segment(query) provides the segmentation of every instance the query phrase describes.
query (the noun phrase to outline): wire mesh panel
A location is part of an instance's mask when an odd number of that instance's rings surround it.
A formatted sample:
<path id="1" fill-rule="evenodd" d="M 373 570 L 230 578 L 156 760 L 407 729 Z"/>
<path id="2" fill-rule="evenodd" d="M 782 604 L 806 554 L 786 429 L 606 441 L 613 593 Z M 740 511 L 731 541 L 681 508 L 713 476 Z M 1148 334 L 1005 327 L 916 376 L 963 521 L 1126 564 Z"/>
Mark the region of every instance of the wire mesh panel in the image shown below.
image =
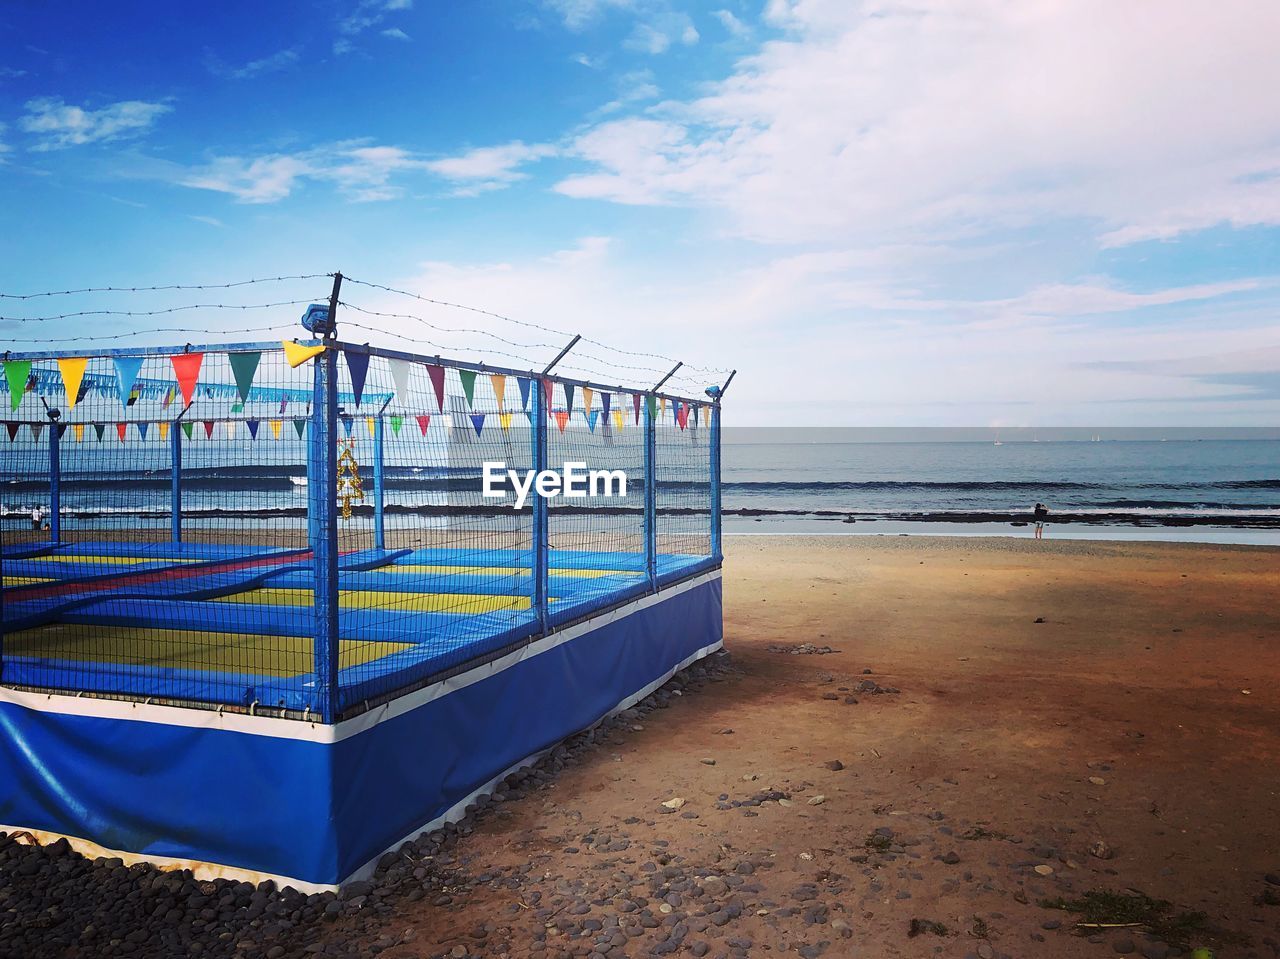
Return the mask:
<path id="1" fill-rule="evenodd" d="M 658 398 L 655 418 L 656 548 L 662 573 L 674 573 L 683 566 L 710 556 L 712 552 L 710 407 L 685 400 Z"/>
<path id="2" fill-rule="evenodd" d="M 307 473 L 303 442 L 311 396 L 310 370 L 291 370 L 280 349 L 230 352 L 189 351 L 16 361 L 27 382 L 11 394 L 10 447 L 5 458 L 4 680 L 25 685 L 159 699 L 303 708 L 306 697 L 299 684 L 311 671 L 312 629 L 296 603 L 263 609 L 264 581 L 291 569 L 305 577 L 309 562 L 305 503 L 295 492 Z M 10 386 L 16 386 L 13 365 L 5 366 Z"/>
<path id="3" fill-rule="evenodd" d="M 563 621 L 607 605 L 642 583 L 645 569 L 644 517 L 644 430 L 634 411 L 633 394 L 604 391 L 546 379 L 543 386 L 547 402 L 547 460 L 550 468 L 562 471 L 561 493 L 548 500 L 549 530 L 549 592 L 553 621 Z"/>

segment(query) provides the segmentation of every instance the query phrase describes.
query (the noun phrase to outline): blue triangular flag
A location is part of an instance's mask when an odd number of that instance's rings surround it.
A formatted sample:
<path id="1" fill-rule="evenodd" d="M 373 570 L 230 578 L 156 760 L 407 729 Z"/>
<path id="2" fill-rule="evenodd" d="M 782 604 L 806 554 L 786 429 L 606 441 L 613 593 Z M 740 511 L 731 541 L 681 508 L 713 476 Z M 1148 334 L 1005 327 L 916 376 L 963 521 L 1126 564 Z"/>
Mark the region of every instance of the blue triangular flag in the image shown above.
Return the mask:
<path id="1" fill-rule="evenodd" d="M 594 432 L 600 411 L 595 409 L 594 409 L 589 412 L 583 412 L 590 431 Z"/>
<path id="2" fill-rule="evenodd" d="M 143 364 L 143 357 L 115 357 L 114 361 L 117 377 L 117 387 L 122 405 L 128 405 L 131 391 Z"/>
<path id="3" fill-rule="evenodd" d="M 140 422 L 136 425 L 141 438 L 141 439 L 146 440 L 149 424 L 145 422 Z"/>
<path id="4" fill-rule="evenodd" d="M 606 423 L 609 419 L 611 400 L 611 393 L 605 392 L 600 394 L 603 413 Z"/>
<path id="5" fill-rule="evenodd" d="M 477 436 L 480 436 L 482 431 L 486 415 L 482 413 L 476 414 L 469 414 L 470 419 L 476 432 Z"/>
<path id="6" fill-rule="evenodd" d="M 353 424 L 353 417 L 349 415 L 344 415 L 339 418 L 341 418 L 346 435 L 350 437 L 352 432 Z"/>
<path id="7" fill-rule="evenodd" d="M 522 409 L 527 409 L 531 382 L 529 378 L 520 377 L 516 377 L 522 401 Z"/>
<path id="8" fill-rule="evenodd" d="M 259 420 L 247 420 L 247 426 L 252 439 L 256 440 L 259 424 Z"/>
<path id="9" fill-rule="evenodd" d="M 571 414 L 573 407 L 573 398 L 574 388 L 572 384 L 565 383 L 563 386 L 566 398 L 566 408 Z"/>
<path id="10" fill-rule="evenodd" d="M 354 399 L 356 407 L 360 406 L 364 387 L 367 375 L 370 359 L 368 354 L 349 351 L 344 352 L 353 388 Z"/>

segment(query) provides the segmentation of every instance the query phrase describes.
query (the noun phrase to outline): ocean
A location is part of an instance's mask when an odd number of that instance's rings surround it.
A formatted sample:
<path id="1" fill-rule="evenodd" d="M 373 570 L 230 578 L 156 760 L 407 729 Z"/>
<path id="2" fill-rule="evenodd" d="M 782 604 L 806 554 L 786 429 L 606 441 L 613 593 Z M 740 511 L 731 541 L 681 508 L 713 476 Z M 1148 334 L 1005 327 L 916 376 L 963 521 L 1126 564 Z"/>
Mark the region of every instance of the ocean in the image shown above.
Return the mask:
<path id="1" fill-rule="evenodd" d="M 996 444 L 990 431 L 725 429 L 722 505 L 727 533 L 906 533 L 1030 535 L 1031 511 L 1037 502 L 1049 507 L 1048 536 L 1280 543 L 1280 438 L 1242 438 L 1236 433 L 1208 430 L 1189 436 L 1149 436 L 1141 431 L 1019 431 Z M 202 442 L 193 443 L 184 476 L 184 510 L 195 524 L 244 525 L 268 515 L 294 526 L 305 522 L 304 444 L 283 441 L 251 449 L 275 451 L 270 461 L 238 466 L 215 462 Z M 166 524 L 169 505 L 168 451 L 163 443 L 114 446 L 67 445 L 63 509 L 97 525 Z M 472 459 L 442 471 L 393 456 L 386 469 L 390 524 L 411 523 L 414 513 L 488 512 L 501 517 L 504 507 L 479 503 L 479 465 Z M 33 444 L 13 444 L 0 470 L 0 511 L 9 526 L 22 523 L 35 503 L 47 504 L 46 455 Z M 705 502 L 686 469 L 665 500 L 705 510 Z M 627 499 L 582 504 L 628 513 L 639 508 L 638 476 Z M 689 464 L 705 462 L 705 450 Z M 512 463 L 525 458 L 515 448 Z"/>

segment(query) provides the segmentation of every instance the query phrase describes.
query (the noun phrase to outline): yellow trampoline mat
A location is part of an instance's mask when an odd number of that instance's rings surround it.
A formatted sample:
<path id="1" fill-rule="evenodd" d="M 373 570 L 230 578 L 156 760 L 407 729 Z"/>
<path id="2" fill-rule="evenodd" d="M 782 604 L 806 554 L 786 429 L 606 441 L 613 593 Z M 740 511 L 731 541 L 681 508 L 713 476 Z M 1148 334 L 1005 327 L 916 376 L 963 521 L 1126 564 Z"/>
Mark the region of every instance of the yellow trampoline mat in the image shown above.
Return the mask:
<path id="1" fill-rule="evenodd" d="M 403 564 L 379 568 L 376 572 L 389 573 L 404 572 L 450 574 L 491 574 L 496 576 L 509 575 L 532 575 L 532 570 L 528 567 L 506 567 Z M 550 577 L 582 578 L 597 578 L 609 576 L 617 576 L 640 577 L 643 573 L 632 571 L 582 569 L 552 569 L 547 572 Z"/>
<path id="2" fill-rule="evenodd" d="M 8 576 L 3 578 L 3 586 L 8 587 L 53 581 L 48 577 L 14 576 Z"/>
<path id="3" fill-rule="evenodd" d="M 311 672 L 314 639 L 307 637 L 222 633 L 188 630 L 156 629 L 141 627 L 69 625 L 62 624 L 5 635 L 5 654 L 99 663 L 289 677 Z M 340 641 L 339 668 L 364 664 L 411 647 L 409 643 L 353 641 Z"/>
<path id="4" fill-rule="evenodd" d="M 31 558 L 26 562 L 39 563 L 50 562 L 116 565 L 127 565 L 149 563 L 183 563 L 196 562 L 196 559 L 180 559 L 165 557 L 140 557 L 118 556 L 80 555 L 59 555 L 57 556 L 43 556 Z"/>
<path id="5" fill-rule="evenodd" d="M 414 612 L 464 613 L 469 614 L 530 609 L 530 597 L 495 596 L 464 593 L 424 593 L 397 591 L 340 590 L 340 605 L 345 608 L 378 609 L 401 609 Z M 311 589 L 262 588 L 217 598 L 212 601 L 268 605 L 295 606 L 313 606 L 314 593 Z"/>

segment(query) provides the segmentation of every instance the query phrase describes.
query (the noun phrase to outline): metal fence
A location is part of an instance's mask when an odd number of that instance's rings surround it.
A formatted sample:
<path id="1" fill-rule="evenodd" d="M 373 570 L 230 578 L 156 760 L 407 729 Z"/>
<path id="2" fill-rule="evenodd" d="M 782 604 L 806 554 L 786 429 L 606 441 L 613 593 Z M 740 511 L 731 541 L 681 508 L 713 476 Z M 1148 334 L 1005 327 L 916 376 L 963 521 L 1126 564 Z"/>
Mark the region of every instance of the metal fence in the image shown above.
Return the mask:
<path id="1" fill-rule="evenodd" d="M 51 352 L 7 353 L 3 365 L 10 396 L 0 509 L 4 628 L 0 638 L 0 681 L 8 685 L 190 705 L 214 705 L 329 722 L 507 651 L 567 624 L 719 565 L 719 395 L 690 397 L 327 340 L 111 350 L 91 355 Z M 529 476 L 549 469 L 583 485 L 584 495 L 539 495 Z"/>

